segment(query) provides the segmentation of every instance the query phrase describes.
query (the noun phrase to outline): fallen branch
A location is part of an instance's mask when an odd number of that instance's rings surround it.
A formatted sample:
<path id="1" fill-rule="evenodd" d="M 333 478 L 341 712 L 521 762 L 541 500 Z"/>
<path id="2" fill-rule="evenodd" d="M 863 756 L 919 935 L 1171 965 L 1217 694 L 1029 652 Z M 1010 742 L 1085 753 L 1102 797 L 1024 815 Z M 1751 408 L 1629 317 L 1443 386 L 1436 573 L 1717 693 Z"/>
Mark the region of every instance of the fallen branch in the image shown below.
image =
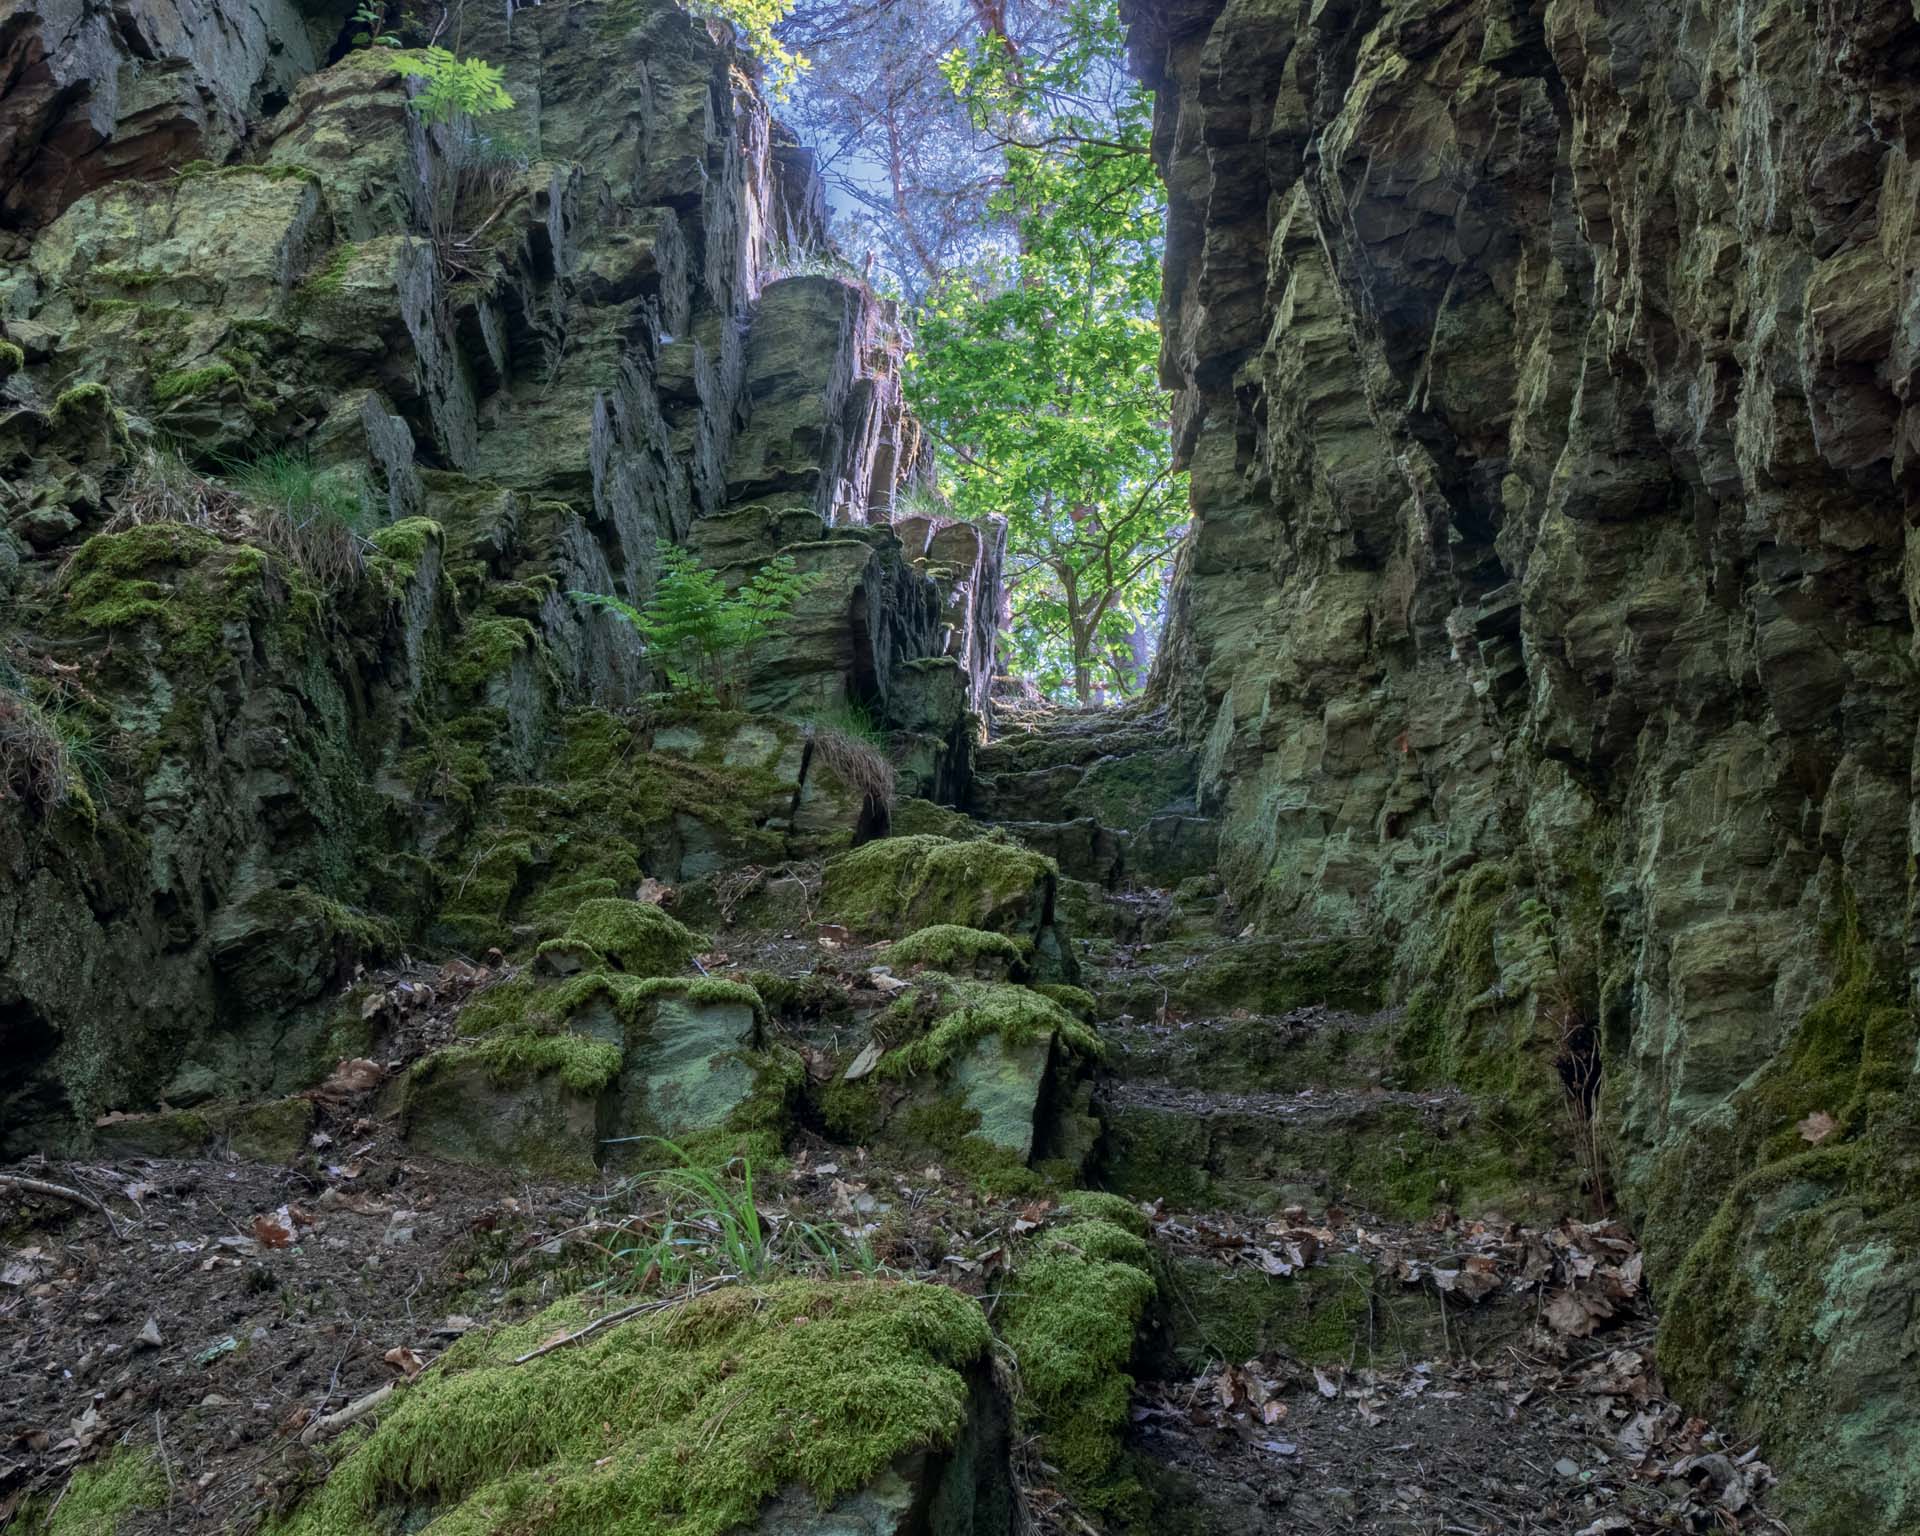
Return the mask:
<path id="1" fill-rule="evenodd" d="M 111 1212 L 101 1201 L 81 1191 L 54 1183 L 20 1175 L 0 1174 L 0 1189 L 14 1189 L 24 1193 L 59 1199 L 95 1210 L 103 1216 L 116 1239 L 126 1240 Z"/>
<path id="2" fill-rule="evenodd" d="M 313 1421 L 301 1431 L 300 1440 L 302 1445 L 310 1445 L 345 1428 L 382 1405 L 393 1395 L 397 1383 L 389 1382 L 340 1409 Z"/>
<path id="3" fill-rule="evenodd" d="M 676 1306 L 733 1282 L 738 1276 L 727 1275 L 682 1294 L 652 1302 L 640 1303 L 603 1315 L 574 1332 L 549 1341 L 514 1359 L 510 1364 L 518 1366 L 584 1339 L 602 1328 L 638 1315 L 660 1311 Z"/>

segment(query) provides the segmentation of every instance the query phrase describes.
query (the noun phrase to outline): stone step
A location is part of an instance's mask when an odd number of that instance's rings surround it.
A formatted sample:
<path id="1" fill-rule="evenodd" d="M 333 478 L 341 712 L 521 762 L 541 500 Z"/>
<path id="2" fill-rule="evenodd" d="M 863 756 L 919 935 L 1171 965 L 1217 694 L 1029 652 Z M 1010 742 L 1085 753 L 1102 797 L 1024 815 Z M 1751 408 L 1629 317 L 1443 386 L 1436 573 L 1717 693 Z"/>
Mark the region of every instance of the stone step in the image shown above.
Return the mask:
<path id="1" fill-rule="evenodd" d="M 1100 1033 L 1112 1054 L 1108 1067 L 1117 1078 L 1162 1083 L 1176 1088 L 1225 1089 L 1236 1092 L 1293 1092 L 1312 1087 L 1365 1091 L 1392 1085 L 1392 1036 L 1400 1016 L 1398 1010 L 1366 1015 L 1311 1004 L 1279 1015 L 1244 1012 L 1190 1019 L 1124 1016 L 1102 1022 Z"/>
<path id="2" fill-rule="evenodd" d="M 1483 1133 L 1470 1102 L 1458 1092 L 1358 1091 L 1311 1087 L 1290 1093 L 1219 1091 L 1158 1082 L 1118 1080 L 1104 1084 L 1094 1099 L 1105 1130 L 1095 1163 L 1103 1185 L 1130 1198 L 1192 1208 L 1216 1207 L 1248 1212 L 1272 1211 L 1295 1205 L 1348 1205 L 1382 1217 L 1423 1220 L 1439 1209 L 1523 1208 L 1526 1202 L 1500 1146 Z"/>
<path id="3" fill-rule="evenodd" d="M 1204 907 L 1183 910 L 1205 915 L 1192 925 L 1171 914 L 1166 927 L 1188 927 L 1185 933 L 1151 936 L 1145 945 L 1083 954 L 1091 976 L 1086 983 L 1100 1004 L 1102 1017 L 1208 1017 L 1244 1011 L 1277 1016 L 1313 1004 L 1370 1011 L 1381 1002 L 1386 982 L 1384 963 L 1375 947 L 1356 940 L 1291 938 L 1220 933 L 1212 924 L 1225 912 L 1207 912 Z M 1196 934 L 1190 928 L 1214 929 Z"/>
<path id="4" fill-rule="evenodd" d="M 1160 813 L 1193 813 L 1198 770 L 1192 753 L 1162 740 L 1146 750 L 1104 755 L 1087 764 L 1064 762 L 1032 768 L 996 768 L 991 759 L 984 763 L 977 753 L 966 809 L 981 819 L 1001 821 L 1023 820 L 1068 821 L 1090 816 L 1108 825 L 1133 831 Z"/>

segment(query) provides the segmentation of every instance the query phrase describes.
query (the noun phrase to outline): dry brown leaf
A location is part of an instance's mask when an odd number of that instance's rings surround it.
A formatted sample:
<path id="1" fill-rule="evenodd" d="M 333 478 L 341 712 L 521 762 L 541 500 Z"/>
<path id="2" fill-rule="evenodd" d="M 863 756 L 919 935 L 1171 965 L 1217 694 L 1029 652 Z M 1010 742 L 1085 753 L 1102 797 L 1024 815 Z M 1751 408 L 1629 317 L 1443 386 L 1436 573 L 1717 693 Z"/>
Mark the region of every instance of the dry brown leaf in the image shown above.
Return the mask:
<path id="1" fill-rule="evenodd" d="M 294 1219 L 288 1206 L 284 1205 L 274 1212 L 255 1215 L 251 1224 L 253 1236 L 263 1247 L 279 1249 L 290 1246 L 294 1240 Z"/>
<path id="2" fill-rule="evenodd" d="M 386 1070 L 380 1064 L 365 1058 L 342 1059 L 317 1092 L 328 1097 L 350 1096 L 369 1091 L 380 1084 L 386 1075 Z"/>
<path id="3" fill-rule="evenodd" d="M 409 1381 L 417 1376 L 424 1367 L 425 1363 L 417 1353 L 407 1346 L 397 1346 L 383 1354 L 383 1360 L 402 1372 Z"/>
<path id="4" fill-rule="evenodd" d="M 1575 1337 L 1587 1337 L 1597 1329 L 1598 1322 L 1589 1299 L 1578 1296 L 1571 1292 L 1563 1291 L 1551 1298 L 1545 1310 L 1546 1320 L 1556 1331 Z"/>

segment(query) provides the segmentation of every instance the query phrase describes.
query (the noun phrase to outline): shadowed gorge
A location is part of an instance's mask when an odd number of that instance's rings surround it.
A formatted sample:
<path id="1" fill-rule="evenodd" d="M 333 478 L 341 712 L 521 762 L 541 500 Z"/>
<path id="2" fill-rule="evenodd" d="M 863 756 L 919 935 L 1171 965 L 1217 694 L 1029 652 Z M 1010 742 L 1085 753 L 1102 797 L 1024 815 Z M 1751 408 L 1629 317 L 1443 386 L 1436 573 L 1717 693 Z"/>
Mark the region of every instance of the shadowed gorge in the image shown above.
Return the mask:
<path id="1" fill-rule="evenodd" d="M 951 56 L 907 58 L 937 16 L 813 0 L 432 0 L 0 0 L 0 1381 L 0 1529 L 55 1536 L 244 1531 L 270 1536 L 940 1536 L 1737 1532 L 1895 1536 L 1920 1524 L 1920 1018 L 1914 1010 L 1918 559 L 1909 551 L 1920 11 L 1839 0 L 1037 0 L 973 8 Z M 910 282 L 858 255 L 846 177 L 933 173 L 822 130 L 893 77 L 909 107 L 930 78 L 997 179 L 977 199 L 890 210 L 883 250 L 927 257 Z"/>

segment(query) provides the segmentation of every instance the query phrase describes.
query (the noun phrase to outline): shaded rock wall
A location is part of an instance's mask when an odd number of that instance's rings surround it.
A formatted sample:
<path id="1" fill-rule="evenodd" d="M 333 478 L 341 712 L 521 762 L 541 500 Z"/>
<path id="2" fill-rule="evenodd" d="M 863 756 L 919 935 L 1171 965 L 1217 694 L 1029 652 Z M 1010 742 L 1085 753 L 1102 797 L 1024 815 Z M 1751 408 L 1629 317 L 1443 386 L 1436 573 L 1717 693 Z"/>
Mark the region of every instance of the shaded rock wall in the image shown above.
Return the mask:
<path id="1" fill-rule="evenodd" d="M 1669 1381 L 1695 1403 L 1733 1407 L 1789 1468 L 1805 1531 L 1895 1531 L 1920 1518 L 1920 1347 L 1907 1302 L 1920 1275 L 1920 1125 L 1915 1050 L 1913 514 L 1914 117 L 1920 25 L 1907 5 L 1460 0 L 1133 0 L 1135 65 L 1159 94 L 1154 148 L 1170 191 L 1162 373 L 1177 393 L 1175 443 L 1192 472 L 1195 532 L 1181 559 L 1158 683 L 1203 759 L 1203 798 L 1222 817 L 1223 872 L 1268 928 L 1358 933 L 1378 941 L 1410 1003 L 1402 1053 L 1409 1072 L 1464 1081 L 1504 1108 L 1507 1132 L 1549 1172 L 1580 1142 L 1572 1099 L 1592 1096 L 1612 1179 L 1646 1236 Z"/>
<path id="2" fill-rule="evenodd" d="M 856 281 L 774 277 L 774 261 L 821 249 L 825 206 L 810 158 L 771 119 L 751 67 L 708 27 L 664 0 L 457 9 L 461 50 L 501 64 L 517 105 L 486 128 L 512 151 L 463 170 L 446 132 L 422 129 L 402 64 L 388 50 L 351 51 L 323 70 L 333 24 L 209 0 L 196 7 L 12 7 L 0 15 L 0 181 L 14 258 L 0 273 L 0 723 L 74 743 L 60 804 L 34 792 L 9 735 L 0 756 L 0 1147 L 10 1154 L 73 1140 L 97 1114 L 300 1087 L 350 1042 L 328 1009 L 360 965 L 403 950 L 518 955 L 566 930 L 572 907 L 741 862 L 775 863 L 841 848 L 872 819 L 859 794 L 814 765 L 796 716 L 850 702 L 926 741 L 925 785 L 957 792 L 990 659 L 952 637 L 982 634 L 973 592 L 997 604 L 997 546 L 962 579 L 887 527 L 894 491 L 924 458 L 899 402 L 894 317 Z M 753 707 L 789 717 L 756 725 L 632 709 L 660 682 L 628 628 L 569 599 L 579 589 L 645 600 L 663 539 L 687 543 L 740 579 L 782 550 L 822 578 L 757 665 Z M 369 541 L 344 573 L 298 557 L 265 509 L 221 488 L 234 463 L 276 454 L 364 509 Z"/>

